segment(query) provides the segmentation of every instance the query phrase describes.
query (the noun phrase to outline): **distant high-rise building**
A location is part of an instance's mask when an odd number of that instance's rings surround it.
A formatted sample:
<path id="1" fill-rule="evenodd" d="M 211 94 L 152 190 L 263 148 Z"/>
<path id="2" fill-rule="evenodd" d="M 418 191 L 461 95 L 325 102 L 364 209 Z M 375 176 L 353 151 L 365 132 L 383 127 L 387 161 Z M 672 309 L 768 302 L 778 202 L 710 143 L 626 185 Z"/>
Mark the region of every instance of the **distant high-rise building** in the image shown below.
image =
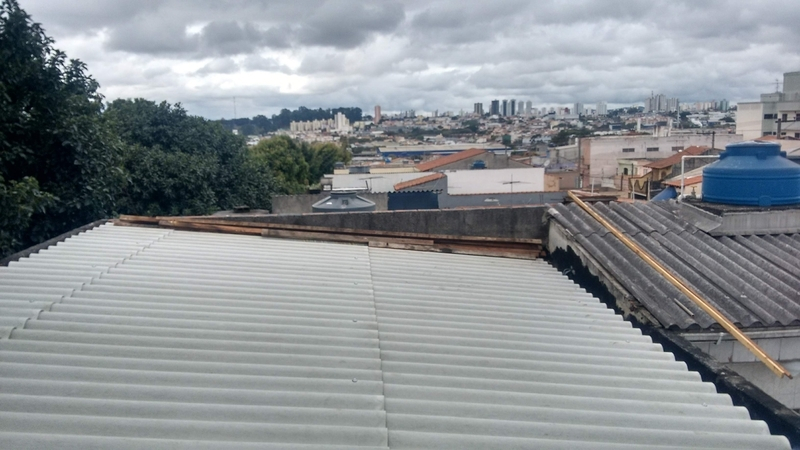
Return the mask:
<path id="1" fill-rule="evenodd" d="M 374 108 L 374 114 L 373 121 L 376 125 L 380 123 L 381 119 L 381 109 L 380 105 L 376 105 Z"/>
<path id="2" fill-rule="evenodd" d="M 667 98 L 665 94 L 651 95 L 651 97 L 645 99 L 644 113 L 655 112 L 674 112 L 679 110 L 679 102 L 677 98 Z"/>
<path id="3" fill-rule="evenodd" d="M 667 98 L 665 108 L 666 112 L 675 112 L 679 111 L 679 102 L 678 98 Z"/>
<path id="4" fill-rule="evenodd" d="M 335 129 L 341 132 L 350 132 L 350 123 L 346 116 L 342 112 L 338 112 L 335 117 Z"/>
<path id="5" fill-rule="evenodd" d="M 499 115 L 500 113 L 500 104 L 499 100 L 493 100 L 491 101 L 490 114 L 493 115 Z"/>
<path id="6" fill-rule="evenodd" d="M 508 116 L 509 114 L 508 104 L 508 100 L 504 99 L 503 101 L 502 99 L 501 114 L 503 116 Z"/>
<path id="7" fill-rule="evenodd" d="M 516 107 L 516 101 L 515 99 L 511 99 L 509 102 L 509 116 L 513 116 L 517 114 Z"/>
<path id="8" fill-rule="evenodd" d="M 607 114 L 607 106 L 606 102 L 597 102 L 596 110 L 596 114 L 599 116 L 606 116 Z"/>
<path id="9" fill-rule="evenodd" d="M 581 103 L 575 103 L 574 106 L 572 113 L 578 115 L 578 116 L 583 115 L 584 115 L 584 105 Z"/>
<path id="10" fill-rule="evenodd" d="M 723 112 L 727 112 L 730 108 L 729 102 L 725 99 L 724 99 L 719 102 L 718 110 Z"/>
<path id="11" fill-rule="evenodd" d="M 532 111 L 532 103 L 530 100 L 526 102 L 525 107 L 525 114 L 526 116 L 530 116 Z"/>
<path id="12" fill-rule="evenodd" d="M 474 103 L 474 108 L 473 113 L 480 116 L 483 116 L 484 112 L 483 111 L 483 103 Z"/>

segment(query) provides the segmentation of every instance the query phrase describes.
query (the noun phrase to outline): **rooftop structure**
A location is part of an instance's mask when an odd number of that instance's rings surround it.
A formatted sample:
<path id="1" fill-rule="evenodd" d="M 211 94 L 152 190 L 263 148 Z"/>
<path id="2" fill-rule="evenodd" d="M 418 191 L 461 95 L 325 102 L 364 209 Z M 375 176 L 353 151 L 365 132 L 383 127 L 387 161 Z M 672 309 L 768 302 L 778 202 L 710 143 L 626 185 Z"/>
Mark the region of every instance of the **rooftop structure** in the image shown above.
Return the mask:
<path id="1" fill-rule="evenodd" d="M 410 251 L 357 245 L 271 239 L 262 237 L 103 225 L 0 268 L 2 303 L 0 447 L 15 448 L 234 449 L 385 449 L 390 448 L 495 449 L 520 448 L 563 449 L 687 448 L 788 449 L 790 444 L 740 408 L 640 332 L 545 262 Z"/>

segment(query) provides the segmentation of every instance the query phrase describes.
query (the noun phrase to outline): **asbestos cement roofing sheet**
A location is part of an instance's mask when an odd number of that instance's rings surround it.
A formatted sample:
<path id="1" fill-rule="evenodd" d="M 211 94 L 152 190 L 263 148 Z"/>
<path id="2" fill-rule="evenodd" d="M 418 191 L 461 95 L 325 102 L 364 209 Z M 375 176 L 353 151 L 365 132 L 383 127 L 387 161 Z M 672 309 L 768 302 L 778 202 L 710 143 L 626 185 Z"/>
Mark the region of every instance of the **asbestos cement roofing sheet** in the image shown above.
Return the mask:
<path id="1" fill-rule="evenodd" d="M 217 449 L 359 449 L 398 448 L 475 449 L 789 448 L 786 438 L 770 435 L 765 423 L 751 420 L 746 409 L 737 406 L 610 310 L 544 262 L 370 248 L 365 246 L 103 225 L 0 269 L 0 448 Z"/>
<path id="2" fill-rule="evenodd" d="M 594 204 L 595 211 L 636 242 L 730 319 L 742 327 L 800 325 L 800 235 L 782 235 L 713 237 L 682 220 L 667 202 L 622 203 Z M 574 204 L 554 206 L 549 213 L 562 226 L 664 326 L 682 329 L 706 329 L 715 325 L 715 321 L 584 211 Z"/>

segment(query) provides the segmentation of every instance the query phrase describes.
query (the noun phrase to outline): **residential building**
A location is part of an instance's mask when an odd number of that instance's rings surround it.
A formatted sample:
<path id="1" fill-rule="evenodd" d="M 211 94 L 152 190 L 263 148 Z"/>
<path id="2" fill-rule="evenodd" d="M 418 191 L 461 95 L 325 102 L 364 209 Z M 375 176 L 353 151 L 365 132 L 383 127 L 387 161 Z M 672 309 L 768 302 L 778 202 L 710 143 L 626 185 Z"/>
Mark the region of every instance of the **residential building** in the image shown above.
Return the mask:
<path id="1" fill-rule="evenodd" d="M 532 166 L 513 160 L 509 155 L 501 154 L 496 154 L 485 149 L 474 148 L 445 156 L 439 156 L 416 165 L 417 172 L 433 172 L 472 169 L 478 162 L 485 169 L 529 168 Z"/>
<path id="2" fill-rule="evenodd" d="M 759 102 L 740 102 L 737 107 L 736 122 L 737 133 L 742 134 L 745 140 L 752 140 L 764 136 L 775 136 L 779 138 L 788 137 L 800 138 L 800 71 L 784 73 L 783 91 L 766 94 L 762 94 Z"/>
<path id="3" fill-rule="evenodd" d="M 380 123 L 381 119 L 381 107 L 380 105 L 376 105 L 374 109 L 374 113 L 373 122 L 376 125 Z"/>
<path id="4" fill-rule="evenodd" d="M 527 116 L 531 116 L 532 114 L 532 103 L 530 100 L 525 103 L 525 115 Z"/>
<path id="5" fill-rule="evenodd" d="M 509 116 L 513 116 L 517 114 L 516 107 L 516 101 L 515 99 L 511 99 L 509 102 L 509 107 L 508 114 Z"/>
<path id="6" fill-rule="evenodd" d="M 501 113 L 500 104 L 499 100 L 492 100 L 491 102 L 490 115 L 500 115 Z"/>
<path id="7" fill-rule="evenodd" d="M 607 114 L 607 103 L 602 101 L 597 103 L 596 110 L 596 115 L 601 116 L 606 116 Z"/>
<path id="8" fill-rule="evenodd" d="M 474 103 L 473 113 L 479 116 L 483 116 L 484 115 L 483 104 L 484 103 Z"/>
<path id="9" fill-rule="evenodd" d="M 503 99 L 505 100 L 502 100 L 501 114 L 503 116 L 508 116 L 509 114 L 509 103 L 507 99 Z"/>
<path id="10" fill-rule="evenodd" d="M 584 115 L 584 105 L 581 103 L 575 103 L 574 106 L 572 113 L 577 115 L 579 116 Z"/>
<path id="11" fill-rule="evenodd" d="M 581 138 L 579 144 L 580 163 L 579 168 L 582 178 L 584 187 L 599 186 L 618 175 L 618 159 L 644 159 L 659 160 L 670 156 L 692 146 L 703 146 L 721 148 L 730 143 L 743 141 L 741 134 L 685 134 L 666 136 L 612 136 Z"/>

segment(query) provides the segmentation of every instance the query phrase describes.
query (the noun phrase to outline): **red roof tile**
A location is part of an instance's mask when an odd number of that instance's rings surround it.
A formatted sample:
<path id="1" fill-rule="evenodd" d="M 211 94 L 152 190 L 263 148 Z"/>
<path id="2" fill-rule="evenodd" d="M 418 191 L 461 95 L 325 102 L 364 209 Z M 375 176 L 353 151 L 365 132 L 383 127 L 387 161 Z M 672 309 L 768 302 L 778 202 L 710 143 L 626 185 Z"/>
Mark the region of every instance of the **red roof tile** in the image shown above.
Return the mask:
<path id="1" fill-rule="evenodd" d="M 430 175 L 407 181 L 398 183 L 394 185 L 394 190 L 397 191 L 411 187 L 416 186 L 445 177 L 444 173 L 435 173 Z"/>
<path id="2" fill-rule="evenodd" d="M 420 172 L 426 172 L 439 167 L 486 153 L 486 150 L 473 148 L 449 155 L 430 160 L 416 165 L 417 170 Z"/>
<path id="3" fill-rule="evenodd" d="M 703 146 L 690 146 L 682 151 L 674 154 L 666 158 L 649 163 L 645 167 L 656 169 L 663 169 L 680 163 L 682 155 L 700 155 L 709 150 L 711 147 Z"/>

